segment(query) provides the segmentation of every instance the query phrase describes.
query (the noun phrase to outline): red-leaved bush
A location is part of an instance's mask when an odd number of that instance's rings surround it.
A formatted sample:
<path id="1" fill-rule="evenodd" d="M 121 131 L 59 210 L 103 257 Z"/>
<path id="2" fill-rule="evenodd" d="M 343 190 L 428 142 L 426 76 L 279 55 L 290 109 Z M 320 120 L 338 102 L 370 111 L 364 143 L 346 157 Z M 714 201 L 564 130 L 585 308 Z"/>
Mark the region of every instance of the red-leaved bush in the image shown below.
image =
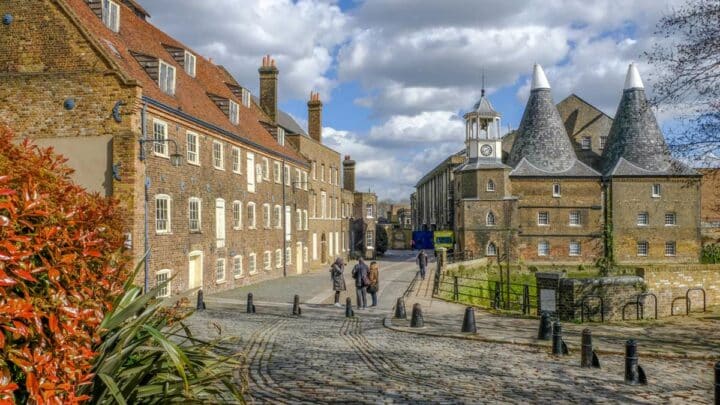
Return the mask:
<path id="1" fill-rule="evenodd" d="M 6 128 L 0 128 L 0 403 L 27 402 L 42 404 L 79 403 L 89 398 L 76 395 L 79 386 L 91 383 L 93 350 L 99 343 L 99 325 L 116 297 L 123 292 L 123 284 L 129 275 L 126 258 L 121 252 L 124 240 L 116 204 L 100 196 L 88 194 L 68 178 L 72 171 L 65 164 L 65 159 L 53 153 L 51 149 L 41 149 L 27 142 L 13 143 L 13 133 Z"/>

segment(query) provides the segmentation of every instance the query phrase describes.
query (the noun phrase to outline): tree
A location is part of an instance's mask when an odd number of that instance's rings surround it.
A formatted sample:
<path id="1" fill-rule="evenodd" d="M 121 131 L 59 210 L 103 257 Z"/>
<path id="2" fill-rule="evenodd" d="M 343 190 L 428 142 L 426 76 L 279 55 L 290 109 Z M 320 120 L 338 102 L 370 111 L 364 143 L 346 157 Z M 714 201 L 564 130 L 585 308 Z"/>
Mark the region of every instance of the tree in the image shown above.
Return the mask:
<path id="1" fill-rule="evenodd" d="M 664 38 L 646 55 L 649 62 L 657 67 L 659 74 L 658 80 L 654 86 L 656 94 L 653 100 L 655 105 L 668 104 L 684 112 L 682 119 L 686 125 L 682 125 L 680 130 L 670 130 L 673 140 L 670 144 L 671 149 L 680 156 L 704 159 L 705 164 L 717 165 L 720 161 L 720 23 L 720 0 L 689 0 L 685 5 L 662 18 L 658 24 L 656 33 Z"/>
<path id="2" fill-rule="evenodd" d="M 378 255 L 382 256 L 388 249 L 388 236 L 384 226 L 376 225 L 376 233 L 377 237 L 376 244 L 376 251 Z"/>

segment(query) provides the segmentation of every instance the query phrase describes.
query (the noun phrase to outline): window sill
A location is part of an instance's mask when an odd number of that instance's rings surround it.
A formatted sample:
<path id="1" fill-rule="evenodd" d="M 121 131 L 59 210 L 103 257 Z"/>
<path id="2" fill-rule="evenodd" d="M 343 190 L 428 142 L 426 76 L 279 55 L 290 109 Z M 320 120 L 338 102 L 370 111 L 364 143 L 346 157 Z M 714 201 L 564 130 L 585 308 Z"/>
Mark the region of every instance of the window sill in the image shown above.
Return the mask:
<path id="1" fill-rule="evenodd" d="M 258 274 L 258 272 L 256 271 L 252 271 L 248 273 L 250 276 Z"/>
<path id="2" fill-rule="evenodd" d="M 170 160 L 169 154 L 165 154 L 154 152 L 153 153 L 154 156 Z"/>
<path id="3" fill-rule="evenodd" d="M 241 171 L 237 171 L 233 170 L 232 172 L 235 174 L 242 175 L 242 172 Z"/>
<path id="4" fill-rule="evenodd" d="M 187 160 L 185 161 L 190 165 L 191 165 L 199 167 L 201 166 L 200 162 L 195 162 Z"/>
<path id="5" fill-rule="evenodd" d="M 239 275 L 235 276 L 234 277 L 235 280 L 244 278 L 244 274 Z"/>
<path id="6" fill-rule="evenodd" d="M 225 284 L 226 282 L 227 281 L 223 279 L 223 280 L 216 281 L 217 286 L 218 285 Z"/>
<path id="7" fill-rule="evenodd" d="M 217 170 L 224 171 L 226 170 L 222 167 L 218 167 L 213 165 L 213 168 Z"/>
<path id="8" fill-rule="evenodd" d="M 200 230 L 191 230 L 190 229 L 189 234 L 201 234 L 204 233 Z"/>
<path id="9" fill-rule="evenodd" d="M 539 224 L 538 222 L 537 226 L 544 227 L 549 227 L 549 224 Z"/>
<path id="10" fill-rule="evenodd" d="M 174 234 L 170 231 L 156 231 L 156 235 L 171 235 Z"/>

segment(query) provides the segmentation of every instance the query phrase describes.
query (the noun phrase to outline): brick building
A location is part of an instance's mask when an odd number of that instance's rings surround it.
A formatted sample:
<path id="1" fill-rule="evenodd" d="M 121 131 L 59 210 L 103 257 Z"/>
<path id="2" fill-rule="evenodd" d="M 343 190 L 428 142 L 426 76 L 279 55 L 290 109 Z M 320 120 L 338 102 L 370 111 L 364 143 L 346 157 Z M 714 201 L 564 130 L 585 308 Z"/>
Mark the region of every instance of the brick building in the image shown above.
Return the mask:
<path id="1" fill-rule="evenodd" d="M 77 171 L 74 179 L 88 189 L 119 199 L 124 214 L 128 245 L 138 261 L 149 251 L 145 274 L 138 281 L 153 287 L 159 280 L 174 279 L 159 295 L 170 295 L 199 286 L 209 293 L 288 274 L 307 272 L 311 264 L 311 225 L 324 229 L 320 220 L 309 222 L 311 198 L 326 186 L 335 201 L 322 220 L 328 222 L 333 211 L 333 251 L 337 251 L 338 232 L 349 234 L 349 225 L 338 219 L 340 155 L 306 136 L 294 120 L 277 108 L 278 70 L 270 56 L 264 58 L 260 70 L 260 96 L 256 99 L 225 70 L 147 22 L 148 13 L 133 0 L 42 0 L 30 2 L 14 0 L 5 3 L 4 12 L 13 17 L 0 40 L 0 119 L 21 135 L 44 145 L 53 145 Z M 309 103 L 311 131 L 320 127 L 319 97 L 313 95 Z M 313 162 L 326 162 L 325 182 L 312 183 Z"/>

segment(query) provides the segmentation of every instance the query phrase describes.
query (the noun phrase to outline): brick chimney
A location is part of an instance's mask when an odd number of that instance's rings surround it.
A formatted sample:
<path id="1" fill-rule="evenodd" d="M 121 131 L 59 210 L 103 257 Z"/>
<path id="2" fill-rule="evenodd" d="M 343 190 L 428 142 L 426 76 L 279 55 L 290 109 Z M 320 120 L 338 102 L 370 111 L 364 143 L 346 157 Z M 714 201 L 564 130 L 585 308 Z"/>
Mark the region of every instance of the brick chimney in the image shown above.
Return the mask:
<path id="1" fill-rule="evenodd" d="M 277 83 L 279 71 L 275 65 L 275 60 L 270 57 L 270 55 L 263 56 L 262 65 L 259 69 L 260 87 L 260 106 L 273 121 L 277 123 Z"/>
<path id="2" fill-rule="evenodd" d="M 323 105 L 320 99 L 319 93 L 315 92 L 310 92 L 310 99 L 307 104 L 308 108 L 308 131 L 310 137 L 320 143 L 322 143 L 322 109 Z"/>
<path id="3" fill-rule="evenodd" d="M 349 155 L 346 155 L 343 162 L 343 188 L 348 191 L 355 192 L 355 161 L 351 159 Z"/>

